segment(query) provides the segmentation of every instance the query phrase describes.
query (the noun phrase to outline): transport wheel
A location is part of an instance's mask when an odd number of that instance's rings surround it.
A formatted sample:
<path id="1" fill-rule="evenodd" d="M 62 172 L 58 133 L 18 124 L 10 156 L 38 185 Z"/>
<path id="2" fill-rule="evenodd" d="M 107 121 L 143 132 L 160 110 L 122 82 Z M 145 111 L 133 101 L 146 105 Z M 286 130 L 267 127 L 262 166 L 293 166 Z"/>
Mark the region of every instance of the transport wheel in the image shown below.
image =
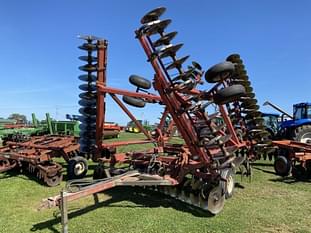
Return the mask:
<path id="1" fill-rule="evenodd" d="M 142 99 L 128 96 L 123 96 L 122 98 L 124 102 L 132 106 L 136 107 L 141 108 L 145 107 L 145 103 L 146 104 Z"/>
<path id="2" fill-rule="evenodd" d="M 78 156 L 71 158 L 68 162 L 67 174 L 69 180 L 83 178 L 86 174 L 88 170 L 88 166 L 87 161 L 84 157 L 80 156 Z"/>
<path id="3" fill-rule="evenodd" d="M 107 178 L 107 176 L 105 172 L 105 167 L 101 164 L 99 164 L 95 167 L 94 171 L 93 176 L 94 181 L 96 179 L 100 179 Z"/>
<path id="4" fill-rule="evenodd" d="M 293 133 L 293 138 L 294 140 L 299 142 L 311 144 L 311 125 L 303 125 L 301 126 L 296 128 Z"/>
<path id="5" fill-rule="evenodd" d="M 290 161 L 284 156 L 279 156 L 275 159 L 274 164 L 274 168 L 277 175 L 282 176 L 284 177 L 289 175 L 291 171 L 292 167 Z"/>
<path id="6" fill-rule="evenodd" d="M 233 169 L 226 169 L 221 172 L 221 177 L 227 180 L 227 182 L 223 181 L 221 181 L 221 184 L 225 193 L 225 198 L 227 199 L 232 197 L 234 193 L 235 183 L 234 178 L 234 174 L 235 176 Z"/>
<path id="7" fill-rule="evenodd" d="M 49 187 L 54 187 L 58 185 L 59 185 L 62 180 L 63 176 L 61 173 L 60 175 L 50 176 L 50 177 L 48 176 L 46 177 L 45 182 Z"/>
<path id="8" fill-rule="evenodd" d="M 208 211 L 215 215 L 221 212 L 224 206 L 225 199 L 225 195 L 223 193 L 223 189 L 220 187 L 222 186 L 215 186 L 210 192 L 208 198 Z"/>
<path id="9" fill-rule="evenodd" d="M 150 89 L 151 87 L 151 82 L 148 80 L 142 77 L 135 75 L 131 75 L 129 78 L 129 82 L 134 85 L 140 88 L 145 89 Z"/>
<path id="10" fill-rule="evenodd" d="M 219 105 L 229 103 L 237 100 L 241 97 L 245 95 L 246 92 L 244 87 L 242 85 L 236 84 L 238 85 L 234 85 L 227 87 L 226 87 L 218 91 L 213 97 L 215 103 Z"/>
<path id="11" fill-rule="evenodd" d="M 206 71 L 205 76 L 206 81 L 209 83 L 215 83 L 220 81 L 226 78 L 231 74 L 232 74 L 235 69 L 234 64 L 231 62 L 227 61 L 215 65 L 210 68 L 210 69 Z"/>

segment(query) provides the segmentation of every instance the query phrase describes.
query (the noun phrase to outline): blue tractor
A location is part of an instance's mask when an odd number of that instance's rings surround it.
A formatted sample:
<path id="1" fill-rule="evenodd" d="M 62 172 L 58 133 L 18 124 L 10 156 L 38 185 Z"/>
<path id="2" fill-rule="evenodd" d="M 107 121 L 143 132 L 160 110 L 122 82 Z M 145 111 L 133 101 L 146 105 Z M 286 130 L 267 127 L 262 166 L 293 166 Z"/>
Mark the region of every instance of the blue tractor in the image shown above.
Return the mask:
<path id="1" fill-rule="evenodd" d="M 274 139 L 288 139 L 300 142 L 307 143 L 311 144 L 311 103 L 299 103 L 293 105 L 293 116 L 287 113 L 277 106 L 273 104 L 268 101 L 264 103 L 265 106 L 268 105 L 280 112 L 281 114 L 277 114 L 263 113 L 263 117 L 265 121 L 265 125 L 270 133 L 273 140 Z"/>

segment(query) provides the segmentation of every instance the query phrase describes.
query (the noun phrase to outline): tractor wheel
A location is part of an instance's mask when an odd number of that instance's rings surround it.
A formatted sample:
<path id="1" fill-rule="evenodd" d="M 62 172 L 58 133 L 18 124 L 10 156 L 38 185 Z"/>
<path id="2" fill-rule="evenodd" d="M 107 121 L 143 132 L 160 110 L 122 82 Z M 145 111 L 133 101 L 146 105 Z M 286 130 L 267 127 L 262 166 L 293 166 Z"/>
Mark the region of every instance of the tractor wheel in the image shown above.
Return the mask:
<path id="1" fill-rule="evenodd" d="M 246 92 L 244 87 L 241 85 L 237 85 L 234 85 L 226 87 L 218 91 L 213 97 L 215 103 L 219 105 L 220 105 L 232 102 L 237 100 L 241 97 L 245 95 Z"/>
<path id="2" fill-rule="evenodd" d="M 225 193 L 225 198 L 227 199 L 232 197 L 234 192 L 235 185 L 234 176 L 234 171 L 231 169 L 226 169 L 221 172 L 221 177 L 227 180 L 227 182 L 221 181 L 221 185 L 223 186 L 223 189 Z"/>
<path id="3" fill-rule="evenodd" d="M 130 83 L 140 88 L 145 89 L 150 89 L 151 87 L 151 82 L 148 80 L 142 77 L 135 75 L 131 75 L 129 78 Z"/>
<path id="4" fill-rule="evenodd" d="M 223 62 L 215 65 L 208 70 L 207 70 L 205 74 L 205 78 L 208 83 L 215 83 L 220 81 L 228 77 L 235 69 L 235 67 L 233 63 L 226 61 L 228 62 Z"/>
<path id="5" fill-rule="evenodd" d="M 296 128 L 293 132 L 293 138 L 294 140 L 299 142 L 311 144 L 311 125 L 303 125 L 301 126 Z"/>
<path id="6" fill-rule="evenodd" d="M 142 108 L 144 107 L 146 103 L 141 99 L 139 98 L 127 96 L 123 96 L 123 98 L 122 98 L 124 102 L 130 105 L 135 107 Z"/>
<path id="7" fill-rule="evenodd" d="M 86 174 L 88 170 L 88 166 L 87 161 L 84 157 L 78 156 L 72 158 L 68 161 L 67 174 L 69 180 L 74 179 L 78 179 L 83 178 Z"/>
<path id="8" fill-rule="evenodd" d="M 279 156 L 275 159 L 274 164 L 274 168 L 277 175 L 282 176 L 284 177 L 289 175 L 291 171 L 292 167 L 290 162 L 286 157 L 282 156 Z"/>

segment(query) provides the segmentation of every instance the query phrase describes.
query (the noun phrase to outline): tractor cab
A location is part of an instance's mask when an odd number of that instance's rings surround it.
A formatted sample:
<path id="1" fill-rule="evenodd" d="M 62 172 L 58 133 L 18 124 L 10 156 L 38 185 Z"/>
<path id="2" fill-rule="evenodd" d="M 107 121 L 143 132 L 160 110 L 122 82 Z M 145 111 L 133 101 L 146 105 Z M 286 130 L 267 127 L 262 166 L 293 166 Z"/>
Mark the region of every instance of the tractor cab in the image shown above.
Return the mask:
<path id="1" fill-rule="evenodd" d="M 293 113 L 294 120 L 309 119 L 311 119 L 311 103 L 301 103 L 293 105 Z"/>
<path id="2" fill-rule="evenodd" d="M 280 115 L 275 113 L 262 113 L 262 116 L 264 120 L 264 124 L 266 128 L 267 131 L 271 134 L 271 138 L 275 138 L 279 131 L 280 125 Z"/>

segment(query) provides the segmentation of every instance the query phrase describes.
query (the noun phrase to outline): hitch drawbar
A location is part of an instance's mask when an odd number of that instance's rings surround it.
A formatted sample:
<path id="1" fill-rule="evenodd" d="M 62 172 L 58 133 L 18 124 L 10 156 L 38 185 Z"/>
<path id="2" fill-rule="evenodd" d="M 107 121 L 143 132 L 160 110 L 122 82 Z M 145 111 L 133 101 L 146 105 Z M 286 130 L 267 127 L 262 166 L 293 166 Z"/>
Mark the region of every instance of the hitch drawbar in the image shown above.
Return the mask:
<path id="1" fill-rule="evenodd" d="M 48 208 L 52 208 L 57 206 L 61 207 L 62 200 L 60 199 L 65 199 L 66 202 L 75 200 L 107 190 L 117 186 L 169 186 L 178 185 L 177 181 L 169 177 L 162 177 L 157 175 L 153 175 L 141 173 L 137 171 L 129 171 L 119 175 L 108 178 L 97 180 L 92 180 L 86 181 L 85 179 L 81 180 L 77 180 L 69 181 L 65 190 L 62 190 L 62 195 L 53 196 L 43 200 L 38 210 Z"/>

